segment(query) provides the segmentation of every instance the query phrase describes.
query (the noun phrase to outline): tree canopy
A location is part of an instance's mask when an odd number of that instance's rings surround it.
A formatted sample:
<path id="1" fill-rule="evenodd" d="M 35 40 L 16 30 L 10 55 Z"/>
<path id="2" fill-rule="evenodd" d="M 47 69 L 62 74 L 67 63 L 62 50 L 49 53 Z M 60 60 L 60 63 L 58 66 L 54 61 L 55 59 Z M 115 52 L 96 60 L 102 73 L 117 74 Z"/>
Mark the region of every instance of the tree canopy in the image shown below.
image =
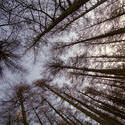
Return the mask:
<path id="1" fill-rule="evenodd" d="M 125 46 L 125 1 L 123 0 L 1 0 L 0 3 L 0 67 L 1 82 L 3 77 L 6 79 L 7 71 L 11 72 L 11 76 L 15 74 L 14 80 L 18 74 L 21 80 L 14 81 L 12 80 L 6 80 L 7 86 L 1 93 L 0 100 L 0 124 L 11 125 L 32 125 L 36 124 L 43 125 L 102 125 L 125 125 Z M 35 73 L 35 79 L 29 84 L 25 76 L 26 76 L 31 72 L 39 72 L 32 69 L 33 66 L 37 66 L 41 72 L 39 80 Z M 28 61 L 34 61 L 31 66 L 29 62 L 26 62 L 24 58 L 28 58 L 29 55 L 32 58 Z M 32 60 L 33 54 L 34 56 L 34 60 Z M 40 65 L 37 65 L 38 61 Z"/>

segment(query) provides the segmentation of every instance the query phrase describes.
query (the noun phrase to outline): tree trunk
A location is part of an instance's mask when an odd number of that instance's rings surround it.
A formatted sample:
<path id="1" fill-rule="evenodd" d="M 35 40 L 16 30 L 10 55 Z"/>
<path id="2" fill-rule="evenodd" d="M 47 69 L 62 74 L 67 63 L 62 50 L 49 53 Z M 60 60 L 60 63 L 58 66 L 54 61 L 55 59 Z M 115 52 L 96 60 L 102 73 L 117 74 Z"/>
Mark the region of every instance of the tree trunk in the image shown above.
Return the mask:
<path id="1" fill-rule="evenodd" d="M 43 124 L 38 114 L 33 106 L 32 107 L 34 112 L 39 121 L 40 125 L 44 125 Z"/>
<path id="2" fill-rule="evenodd" d="M 104 124 L 104 122 L 103 118 L 101 118 L 93 114 L 92 112 L 88 111 L 82 107 L 76 104 L 72 101 L 63 96 L 59 93 L 53 89 L 48 85 L 46 84 L 41 84 L 47 88 L 55 94 L 67 102 L 73 106 L 77 109 L 84 113 L 86 115 L 90 117 L 99 123 L 103 125 L 105 125 L 107 124 Z"/>
<path id="3" fill-rule="evenodd" d="M 76 1 L 68 8 L 56 19 L 55 20 L 52 24 L 50 24 L 48 28 L 43 32 L 41 33 L 35 38 L 33 44 L 29 47 L 31 48 L 39 41 L 41 37 L 45 35 L 45 34 L 49 32 L 59 23 L 63 20 L 69 15 L 76 11 L 77 10 L 83 5 L 90 0 L 78 0 Z"/>
<path id="4" fill-rule="evenodd" d="M 71 123 L 61 114 L 58 110 L 54 108 L 50 102 L 44 98 L 44 99 L 49 105 L 61 118 L 69 125 L 71 125 Z"/>
<path id="5" fill-rule="evenodd" d="M 23 96 L 21 91 L 19 90 L 18 94 L 18 98 L 20 103 L 22 112 L 23 122 L 24 125 L 29 125 L 27 119 L 26 113 L 24 105 L 24 101 Z"/>

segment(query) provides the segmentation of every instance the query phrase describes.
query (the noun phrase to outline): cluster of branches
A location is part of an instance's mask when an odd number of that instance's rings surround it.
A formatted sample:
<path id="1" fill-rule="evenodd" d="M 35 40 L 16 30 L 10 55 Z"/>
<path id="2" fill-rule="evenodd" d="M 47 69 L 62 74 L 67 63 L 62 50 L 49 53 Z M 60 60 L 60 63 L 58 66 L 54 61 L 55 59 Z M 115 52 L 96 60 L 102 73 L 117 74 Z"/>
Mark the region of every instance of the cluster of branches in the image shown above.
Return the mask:
<path id="1" fill-rule="evenodd" d="M 49 72 L 50 72 L 50 76 L 57 77 L 63 75 L 66 79 L 69 79 L 72 84 L 69 85 L 69 90 L 74 91 L 79 91 L 76 95 L 72 92 L 71 96 L 66 93 L 70 100 L 71 98 L 74 104 L 75 100 L 78 106 L 81 104 L 84 108 L 88 109 L 82 112 L 89 116 L 97 122 L 101 124 L 108 125 L 115 124 L 124 124 L 124 117 L 125 113 L 123 112 L 124 108 L 124 101 L 125 97 L 124 92 L 125 87 L 124 84 L 125 79 L 124 56 L 124 41 L 125 27 L 123 23 L 124 17 L 124 1 L 107 1 L 106 5 L 103 4 L 97 8 L 93 10 L 90 14 L 94 14 L 95 15 L 91 18 L 89 14 L 84 18 L 84 14 L 82 19 L 78 21 L 85 21 L 79 24 L 79 23 L 74 24 L 76 28 L 78 36 L 77 40 L 72 41 L 72 40 L 68 43 L 64 41 L 63 43 L 55 43 L 52 50 L 58 50 L 62 56 L 53 59 L 46 65 Z M 76 55 L 74 55 L 69 58 L 63 60 L 64 56 L 68 56 L 66 55 L 75 51 L 77 51 Z M 94 116 L 90 115 L 87 111 L 89 110 L 94 113 Z M 105 8 L 105 13 L 101 14 L 103 9 L 103 12 Z M 87 82 L 89 84 L 85 87 Z M 59 73 L 61 75 L 55 75 Z M 65 94 L 63 93 L 64 98 Z M 60 93 L 53 92 L 59 94 Z M 118 121 L 122 121 L 121 123 Z M 66 52 L 68 53 L 61 53 Z"/>
<path id="2" fill-rule="evenodd" d="M 5 107 L 1 111 L 1 123 L 9 124 L 10 125 L 14 123 L 27 125 L 30 124 L 35 124 L 32 122 L 37 122 L 42 125 L 47 123 L 54 124 L 70 124 L 68 125 L 77 124 L 90 124 L 85 122 L 85 117 L 89 116 L 90 120 L 92 124 L 97 123 L 104 125 L 121 125 L 125 124 L 125 111 L 124 113 L 125 105 L 125 97 L 124 93 L 125 87 L 124 83 L 125 79 L 125 71 L 124 62 L 125 58 L 124 49 L 124 38 L 125 30 L 124 21 L 125 7 L 124 0 L 73 0 L 75 1 L 67 0 L 42 0 L 34 1 L 14 0 L 8 1 L 4 0 L 0 2 L 1 15 L 0 30 L 4 34 L 2 39 L 1 37 L 0 48 L 0 71 L 2 72 L 3 65 L 5 65 L 20 69 L 15 61 L 17 58 L 16 52 L 17 46 L 24 45 L 28 50 L 32 48 L 35 50 L 44 45 L 42 43 L 48 43 L 51 38 L 55 37 L 61 33 L 66 32 L 70 29 L 77 34 L 78 37 L 73 41 L 67 42 L 53 42 L 52 51 L 52 55 L 55 55 L 55 50 L 59 52 L 54 60 L 50 59 L 46 65 L 46 74 L 49 74 L 48 79 L 53 78 L 49 81 L 43 80 L 36 81 L 31 87 L 24 84 L 14 87 L 13 93 L 2 101 L 1 106 Z M 70 80 L 70 84 L 64 84 L 60 90 L 60 83 L 52 85 L 54 78 L 57 78 L 59 73 L 65 78 Z M 70 58 L 64 59 L 64 56 L 69 56 L 69 53 L 73 53 L 77 50 L 76 55 L 71 56 Z M 22 36 L 25 29 L 25 37 Z M 84 86 L 88 83 L 87 87 Z M 61 52 L 67 52 L 67 54 Z"/>
<path id="3" fill-rule="evenodd" d="M 0 112 L 1 116 L 0 123 L 3 124 L 22 124 L 26 125 L 38 123 L 41 125 L 50 123 L 49 124 L 51 125 L 56 124 L 62 124 L 73 125 L 77 124 L 80 125 L 87 124 L 91 124 L 91 122 L 94 124 L 99 123 L 103 125 L 122 125 L 124 124 L 125 114 L 124 109 L 125 107 L 123 101 L 124 103 L 124 98 L 120 98 L 124 95 L 118 92 L 122 90 L 117 91 L 119 90 L 115 88 L 113 92 L 111 88 L 110 96 L 109 94 L 105 92 L 106 90 L 99 91 L 97 88 L 88 87 L 84 88 L 85 89 L 81 91 L 74 89 L 76 88 L 70 88 L 66 85 L 65 87 L 61 88 L 56 87 L 49 84 L 54 84 L 52 83 L 54 82 L 43 79 L 35 81 L 32 85 L 29 85 L 22 83 L 18 84 L 18 85 L 11 88 L 11 94 L 6 93 L 4 97 L 0 101 L 1 108 Z M 83 120 L 87 117 L 89 117 L 95 121 L 87 121 Z M 112 103 L 109 102 L 114 102 Z"/>
<path id="4" fill-rule="evenodd" d="M 7 47 L 3 47 L 3 43 L 7 42 L 8 43 L 6 46 L 13 50 L 12 44 L 18 51 L 18 50 L 17 46 L 15 46 L 18 40 L 18 45 L 23 45 L 23 47 L 29 48 L 33 48 L 33 46 L 36 53 L 36 47 L 37 49 L 41 46 L 37 46 L 41 43 L 45 43 L 49 40 L 46 38 L 48 38 L 47 34 L 52 33 L 59 31 L 64 23 L 67 25 L 68 23 L 75 21 L 78 17 L 80 18 L 82 14 L 79 15 L 75 12 L 83 5 L 87 6 L 86 3 L 90 0 L 83 0 L 85 1 L 80 0 L 76 1 L 64 0 L 66 1 L 60 0 L 52 0 L 47 1 L 41 0 L 36 1 L 30 0 L 31 1 L 17 0 L 12 0 L 6 1 L 8 0 L 4 0 L 0 1 L 0 29 L 1 34 L 0 45 L 1 50 L 0 51 L 2 54 L 9 50 L 4 49 Z M 11 64 L 12 66 L 10 67 L 15 67 L 15 69 L 20 69 L 19 66 L 12 61 L 8 60 L 10 57 L 4 53 L 4 57 L 6 57 L 6 61 L 9 65 L 9 68 Z M 101 1 L 103 2 L 99 1 L 92 6 L 92 3 L 91 5 L 91 9 L 85 9 L 85 11 L 83 15 L 87 13 L 98 6 L 106 1 L 106 0 Z M 1 64 L 0 67 L 1 75 L 4 66 Z M 11 51 L 12 55 L 16 55 L 14 54 L 16 53 Z M 3 63 L 3 56 L 1 56 L 2 63 Z M 53 36 L 49 35 L 49 39 Z M 73 13 L 75 13 L 75 17 L 74 18 Z M 56 26 L 60 23 L 58 27 Z M 4 63 L 6 66 L 5 62 Z"/>

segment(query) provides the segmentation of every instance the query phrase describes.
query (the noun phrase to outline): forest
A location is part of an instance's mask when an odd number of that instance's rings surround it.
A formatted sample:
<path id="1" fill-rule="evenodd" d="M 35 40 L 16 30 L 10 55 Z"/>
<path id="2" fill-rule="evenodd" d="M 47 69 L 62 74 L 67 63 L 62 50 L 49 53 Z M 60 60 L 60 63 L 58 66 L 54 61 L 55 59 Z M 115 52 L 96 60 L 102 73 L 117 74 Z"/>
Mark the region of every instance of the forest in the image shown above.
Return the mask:
<path id="1" fill-rule="evenodd" d="M 125 42 L 125 0 L 0 0 L 0 125 L 125 125 Z"/>

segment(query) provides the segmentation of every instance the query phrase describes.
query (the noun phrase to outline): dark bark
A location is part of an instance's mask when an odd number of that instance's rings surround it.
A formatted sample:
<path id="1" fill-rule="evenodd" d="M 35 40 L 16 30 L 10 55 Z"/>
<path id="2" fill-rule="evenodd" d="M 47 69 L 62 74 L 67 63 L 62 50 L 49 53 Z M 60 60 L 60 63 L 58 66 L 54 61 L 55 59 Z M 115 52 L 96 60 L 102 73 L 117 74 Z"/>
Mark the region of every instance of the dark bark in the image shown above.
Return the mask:
<path id="1" fill-rule="evenodd" d="M 121 76 L 114 76 L 100 75 L 94 75 L 82 73 L 78 72 L 80 73 L 76 72 L 69 72 L 73 75 L 77 75 L 75 76 L 79 75 L 77 76 L 84 76 L 82 77 L 87 76 L 89 76 L 95 78 L 105 78 L 115 79 L 119 79 L 124 80 L 125 78 Z M 107 79 L 107 80 L 108 80 L 109 79 Z"/>
<path id="2" fill-rule="evenodd" d="M 112 20 L 122 16 L 125 14 L 125 12 L 120 12 L 122 13 L 116 14 L 116 15 L 109 18 L 101 21 L 92 25 L 85 28 L 85 30 L 91 28 L 95 26 L 97 26 L 103 23 L 110 21 L 112 21 Z"/>
<path id="3" fill-rule="evenodd" d="M 98 2 L 87 10 L 78 16 L 73 19 L 73 20 L 66 24 L 63 28 L 63 31 L 65 29 L 71 24 L 75 21 L 83 16 L 89 12 L 93 10 L 108 0 L 102 0 Z"/>
<path id="4" fill-rule="evenodd" d="M 104 110 L 115 115 L 115 116 L 119 117 L 123 119 L 125 119 L 125 112 L 124 112 L 120 110 L 116 107 L 107 103 L 101 101 L 93 98 L 90 96 L 84 93 L 79 91 L 79 92 L 85 96 L 89 97 L 89 98 L 97 103 L 98 103 L 102 104 L 97 106 Z"/>
<path id="5" fill-rule="evenodd" d="M 69 113 L 72 118 L 73 116 L 74 120 L 78 123 L 76 124 L 84 125 L 80 120 L 75 117 L 77 116 L 75 116 L 71 113 Z"/>
<path id="6" fill-rule="evenodd" d="M 17 93 L 20 104 L 22 113 L 23 120 L 23 124 L 25 125 L 29 125 L 27 119 L 26 113 L 24 105 L 24 99 L 21 91 L 19 89 L 18 95 Z"/>
<path id="7" fill-rule="evenodd" d="M 59 65 L 55 65 L 55 63 L 53 66 L 53 64 L 49 67 L 52 67 L 56 69 L 57 68 L 64 69 L 68 69 L 81 70 L 87 72 L 92 72 L 104 74 L 117 75 L 121 76 L 125 76 L 125 69 L 96 69 L 83 67 L 79 67 L 66 65 L 61 65 L 63 66 Z"/>
<path id="8" fill-rule="evenodd" d="M 32 48 L 35 44 L 36 46 L 36 44 L 41 38 L 42 37 L 47 33 L 51 31 L 55 26 L 63 20 L 69 15 L 76 11 L 77 10 L 83 5 L 90 0 L 78 0 L 76 1 L 68 8 L 56 19 L 55 19 L 53 23 L 49 25 L 47 29 L 43 32 L 36 36 L 36 39 L 35 37 L 33 44 L 28 48 Z"/>
<path id="9" fill-rule="evenodd" d="M 77 44 L 82 43 L 88 42 L 93 40 L 97 40 L 105 38 L 110 37 L 121 34 L 124 34 L 125 32 L 125 28 L 119 28 L 119 29 L 112 31 L 111 31 L 107 33 L 103 34 L 90 38 L 85 39 L 80 41 L 70 43 L 60 47 L 61 48 L 72 46 Z"/>
<path id="10" fill-rule="evenodd" d="M 107 125 L 124 125 L 118 121 L 118 120 L 113 118 L 106 113 L 104 113 L 96 109 L 92 106 L 88 105 L 84 102 L 80 100 L 75 98 L 76 97 L 70 96 L 70 95 L 65 93 L 65 95 L 74 100 L 75 101 L 76 101 L 91 111 L 98 115 L 102 118 L 104 119 L 104 124 Z"/>
<path id="11" fill-rule="evenodd" d="M 44 99 L 49 105 L 61 118 L 69 125 L 71 125 L 69 121 L 56 109 L 49 101 L 44 98 Z"/>
<path id="12" fill-rule="evenodd" d="M 125 99 L 121 98 L 111 95 L 108 94 L 103 92 L 102 90 L 101 92 L 93 88 L 88 88 L 87 93 L 89 93 L 93 95 L 103 97 L 109 100 L 110 101 L 111 101 L 116 104 L 118 105 L 125 106 Z"/>
<path id="13" fill-rule="evenodd" d="M 40 125 L 44 125 L 43 124 L 37 112 L 36 113 L 36 109 L 32 106 L 34 112 L 39 121 Z"/>
<path id="14" fill-rule="evenodd" d="M 55 90 L 50 87 L 49 85 L 41 83 L 43 84 L 41 85 L 45 87 L 49 89 L 47 90 L 49 90 L 55 94 L 59 97 L 73 106 L 77 109 L 84 113 L 86 115 L 93 119 L 99 123 L 103 125 L 106 125 L 104 122 L 103 118 L 101 118 L 92 113 L 90 112 L 92 111 L 89 111 L 80 106 L 72 101 L 63 96 Z"/>
<path id="15" fill-rule="evenodd" d="M 44 114 L 50 124 L 50 125 L 54 125 L 53 124 L 51 120 L 48 115 L 44 112 Z"/>

